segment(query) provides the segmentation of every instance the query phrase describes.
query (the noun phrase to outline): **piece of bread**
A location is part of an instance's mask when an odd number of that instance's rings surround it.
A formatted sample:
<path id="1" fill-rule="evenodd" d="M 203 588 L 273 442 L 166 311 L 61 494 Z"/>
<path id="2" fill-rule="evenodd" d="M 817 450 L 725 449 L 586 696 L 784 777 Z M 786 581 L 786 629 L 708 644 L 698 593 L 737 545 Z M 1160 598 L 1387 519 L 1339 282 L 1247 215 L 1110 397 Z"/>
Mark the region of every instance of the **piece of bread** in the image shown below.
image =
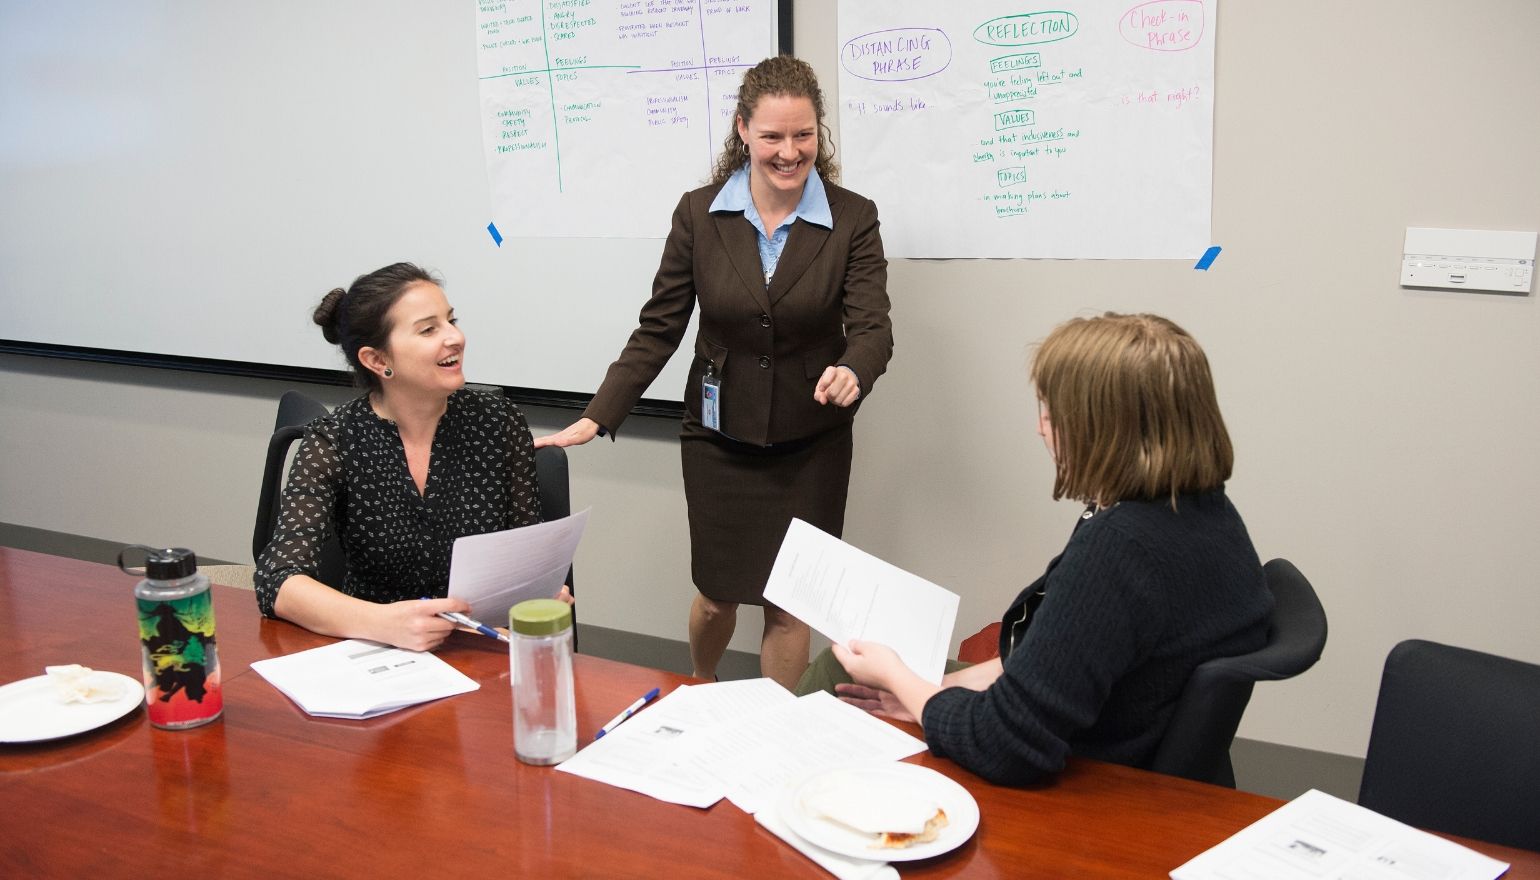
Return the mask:
<path id="1" fill-rule="evenodd" d="M 59 701 L 65 703 L 95 703 L 115 701 L 122 698 L 127 691 L 121 679 L 78 664 L 46 666 L 45 671 Z"/>
<path id="2" fill-rule="evenodd" d="M 923 843 L 931 842 L 937 839 L 940 831 L 948 825 L 949 821 L 944 811 L 938 807 L 934 815 L 927 821 L 923 830 L 917 834 L 898 832 L 884 832 L 880 834 L 878 844 L 880 848 L 900 849 Z"/>
<path id="3" fill-rule="evenodd" d="M 800 791 L 800 808 L 804 813 L 867 836 L 873 849 L 901 849 L 936 840 L 940 831 L 948 825 L 949 818 L 930 792 L 904 778 L 875 777 L 855 772 L 829 772 Z"/>

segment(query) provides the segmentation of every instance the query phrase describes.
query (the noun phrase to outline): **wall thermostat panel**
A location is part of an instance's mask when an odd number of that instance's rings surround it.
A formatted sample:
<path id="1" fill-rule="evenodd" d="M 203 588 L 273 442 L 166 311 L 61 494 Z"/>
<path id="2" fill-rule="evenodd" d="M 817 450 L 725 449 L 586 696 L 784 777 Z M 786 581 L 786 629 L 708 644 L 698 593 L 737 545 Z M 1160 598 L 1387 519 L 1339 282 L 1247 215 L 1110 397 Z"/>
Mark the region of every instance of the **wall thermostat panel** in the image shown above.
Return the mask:
<path id="1" fill-rule="evenodd" d="M 1533 284 L 1537 238 L 1536 232 L 1490 231 L 1407 227 L 1400 283 L 1402 287 L 1415 287 L 1475 290 L 1527 295 Z"/>

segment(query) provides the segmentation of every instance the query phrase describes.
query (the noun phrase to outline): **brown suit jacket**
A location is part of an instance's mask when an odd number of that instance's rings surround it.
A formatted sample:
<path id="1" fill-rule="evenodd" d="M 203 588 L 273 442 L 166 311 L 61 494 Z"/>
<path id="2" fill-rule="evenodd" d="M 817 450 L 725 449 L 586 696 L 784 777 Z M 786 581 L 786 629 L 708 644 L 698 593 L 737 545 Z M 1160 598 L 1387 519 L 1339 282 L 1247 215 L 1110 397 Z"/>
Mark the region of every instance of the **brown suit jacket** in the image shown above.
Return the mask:
<path id="1" fill-rule="evenodd" d="M 754 228 L 740 212 L 711 214 L 708 209 L 721 186 L 712 185 L 685 194 L 676 209 L 650 299 L 641 310 L 639 324 L 584 414 L 611 432 L 616 430 L 681 342 L 697 299 L 702 313 L 683 399 L 690 418 L 700 419 L 702 377 L 709 362 L 721 378 L 721 433 L 742 442 L 765 445 L 814 436 L 851 419 L 855 409 L 819 404 L 812 398 L 816 382 L 826 367 L 843 363 L 856 373 L 864 401 L 885 369 L 893 348 L 885 271 L 876 207 L 869 199 L 825 182 L 834 225 L 831 231 L 798 219 L 792 227 L 771 285 L 765 287 Z"/>

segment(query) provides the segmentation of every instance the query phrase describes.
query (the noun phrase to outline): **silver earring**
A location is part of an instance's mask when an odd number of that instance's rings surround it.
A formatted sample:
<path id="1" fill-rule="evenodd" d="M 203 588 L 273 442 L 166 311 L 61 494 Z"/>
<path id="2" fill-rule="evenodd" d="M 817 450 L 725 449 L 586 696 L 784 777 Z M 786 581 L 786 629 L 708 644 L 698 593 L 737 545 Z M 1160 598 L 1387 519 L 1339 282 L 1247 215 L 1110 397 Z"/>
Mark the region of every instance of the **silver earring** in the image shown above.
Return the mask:
<path id="1" fill-rule="evenodd" d="M 742 144 L 742 151 L 744 156 L 748 157 L 750 153 L 749 148 L 746 142 Z"/>
<path id="2" fill-rule="evenodd" d="M 394 374 L 392 368 L 386 367 L 383 371 L 383 376 L 388 379 L 393 377 Z"/>

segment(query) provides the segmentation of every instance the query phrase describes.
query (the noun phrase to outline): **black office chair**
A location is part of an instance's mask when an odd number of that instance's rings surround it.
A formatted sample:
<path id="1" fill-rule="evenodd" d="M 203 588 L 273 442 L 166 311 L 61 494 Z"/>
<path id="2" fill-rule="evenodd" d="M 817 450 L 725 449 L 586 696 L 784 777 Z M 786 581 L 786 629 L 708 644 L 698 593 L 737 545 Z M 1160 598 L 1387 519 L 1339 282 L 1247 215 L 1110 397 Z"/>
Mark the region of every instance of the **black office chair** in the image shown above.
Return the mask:
<path id="1" fill-rule="evenodd" d="M 252 541 L 253 559 L 258 559 L 272 537 L 287 475 L 285 464 L 290 446 L 302 437 L 304 426 L 314 419 L 329 414 L 325 405 L 300 392 L 291 390 L 284 393 L 280 399 L 273 433 L 269 440 Z M 319 577 L 323 583 L 340 584 L 346 571 L 345 558 L 338 539 L 334 534 L 322 547 Z"/>
<path id="2" fill-rule="evenodd" d="M 568 516 L 571 512 L 568 462 L 565 449 L 553 445 L 535 450 L 535 462 L 543 520 L 547 521 Z M 573 636 L 573 650 L 578 651 L 577 606 L 572 606 Z M 565 581 L 575 597 L 574 567 L 570 567 Z"/>
<path id="3" fill-rule="evenodd" d="M 1360 805 L 1411 825 L 1540 852 L 1540 666 L 1481 652 L 1420 640 L 1407 640 L 1393 647 L 1385 662 L 1358 799 Z"/>
<path id="4" fill-rule="evenodd" d="M 1155 771 L 1234 788 L 1235 782 L 1229 750 L 1256 681 L 1288 679 L 1309 669 L 1319 658 L 1327 638 L 1327 622 L 1323 607 L 1308 580 L 1287 559 L 1272 559 L 1263 569 L 1275 603 L 1266 646 L 1246 655 L 1210 660 L 1195 668 L 1179 699 L 1150 768 Z"/>
<path id="5" fill-rule="evenodd" d="M 535 450 L 535 462 L 543 522 L 569 516 L 571 512 L 568 462 L 565 449 L 553 445 Z M 575 589 L 572 583 L 573 572 L 569 567 L 567 584 Z"/>

